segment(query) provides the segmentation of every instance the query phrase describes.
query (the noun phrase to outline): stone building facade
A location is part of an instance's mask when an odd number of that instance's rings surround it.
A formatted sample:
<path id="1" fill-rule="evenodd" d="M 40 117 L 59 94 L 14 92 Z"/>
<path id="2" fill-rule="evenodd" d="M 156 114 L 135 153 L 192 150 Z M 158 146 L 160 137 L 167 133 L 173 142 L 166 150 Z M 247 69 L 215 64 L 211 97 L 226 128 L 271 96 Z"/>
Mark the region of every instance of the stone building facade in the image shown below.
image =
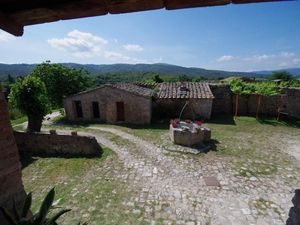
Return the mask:
<path id="1" fill-rule="evenodd" d="M 209 86 L 207 83 L 187 82 L 178 82 L 174 83 L 163 83 L 159 85 L 158 92 L 154 99 L 153 105 L 155 113 L 158 117 L 173 118 L 179 118 L 180 114 L 182 119 L 202 119 L 200 118 L 209 119 L 211 116 L 212 108 L 214 96 L 211 91 Z"/>
<path id="2" fill-rule="evenodd" d="M 21 206 L 21 202 L 22 203 L 25 196 L 25 192 L 23 186 L 21 176 L 21 168 L 17 146 L 14 137 L 12 129 L 10 122 L 9 115 L 7 108 L 7 105 L 1 90 L 1 85 L 0 88 L 0 149 L 0 205 L 4 207 L 12 208 L 13 200 L 14 198 L 17 206 Z M 2 214 L 0 212 L 0 224 L 5 225 L 4 219 Z"/>
<path id="3" fill-rule="evenodd" d="M 152 110 L 152 90 L 148 88 L 138 86 L 133 84 L 125 83 L 118 83 L 120 84 L 104 85 L 100 86 L 95 89 L 79 93 L 64 99 L 64 106 L 67 119 L 74 121 L 99 121 L 109 123 L 116 123 L 120 122 L 136 124 L 148 124 L 151 122 Z"/>

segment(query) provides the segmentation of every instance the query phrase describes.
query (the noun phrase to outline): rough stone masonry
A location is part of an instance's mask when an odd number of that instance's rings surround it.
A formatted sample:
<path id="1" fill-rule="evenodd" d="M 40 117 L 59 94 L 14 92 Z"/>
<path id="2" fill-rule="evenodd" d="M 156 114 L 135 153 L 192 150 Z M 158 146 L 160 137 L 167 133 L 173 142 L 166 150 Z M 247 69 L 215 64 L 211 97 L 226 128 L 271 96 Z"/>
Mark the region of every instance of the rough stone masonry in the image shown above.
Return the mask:
<path id="1" fill-rule="evenodd" d="M 9 114 L 7 109 L 7 105 L 3 95 L 0 94 L 0 205 L 7 208 L 11 208 L 14 198 L 17 206 L 20 206 L 25 196 L 25 193 L 21 177 L 21 168 L 17 146 L 14 137 L 12 129 L 9 118 Z M 1 225 L 5 225 L 5 223 L 1 213 L 0 212 L 0 217 Z M 0 86 L 0 93 L 2 92 Z"/>

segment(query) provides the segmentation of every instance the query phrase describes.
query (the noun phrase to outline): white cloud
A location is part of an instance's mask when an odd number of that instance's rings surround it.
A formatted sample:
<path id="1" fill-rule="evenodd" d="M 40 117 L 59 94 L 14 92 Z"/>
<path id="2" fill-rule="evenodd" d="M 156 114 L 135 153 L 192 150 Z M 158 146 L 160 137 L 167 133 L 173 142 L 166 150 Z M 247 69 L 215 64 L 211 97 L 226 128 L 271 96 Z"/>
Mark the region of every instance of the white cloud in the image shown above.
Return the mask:
<path id="1" fill-rule="evenodd" d="M 49 39 L 48 42 L 52 47 L 69 52 L 76 57 L 86 58 L 87 57 L 91 57 L 101 51 L 103 48 L 108 42 L 108 41 L 101 37 L 90 34 L 92 33 L 87 33 L 76 30 L 73 30 L 67 34 L 67 37 L 59 39 L 57 38 Z"/>
<path id="2" fill-rule="evenodd" d="M 128 51 L 140 52 L 144 50 L 140 45 L 132 44 L 125 44 L 127 45 L 123 45 L 123 48 Z"/>
<path id="3" fill-rule="evenodd" d="M 90 33 L 82 32 L 78 30 L 74 30 L 69 32 L 66 37 L 62 38 L 53 38 L 48 40 L 48 42 L 51 46 L 55 48 L 66 52 L 77 58 L 100 58 L 104 61 L 107 61 L 115 63 L 140 63 L 159 62 L 156 60 L 147 60 L 135 58 L 127 56 L 122 53 L 114 50 L 124 48 L 128 51 L 143 51 L 143 48 L 139 45 L 134 45 L 130 44 L 121 46 L 117 45 L 119 41 L 116 39 L 112 39 L 111 44 L 105 39 L 99 36 L 94 35 Z"/>
<path id="4" fill-rule="evenodd" d="M 235 57 L 231 55 L 224 55 L 217 59 L 217 62 L 224 62 L 233 61 L 231 60 L 235 59 Z"/>
<path id="5" fill-rule="evenodd" d="M 221 64 L 221 69 L 219 66 L 219 69 L 242 71 L 268 70 L 281 69 L 283 68 L 296 67 L 300 66 L 300 60 L 299 55 L 292 52 L 278 52 L 280 53 L 268 54 L 263 54 L 248 56 L 239 56 L 225 55 L 217 59 L 217 62 L 226 62 L 226 64 Z"/>
<path id="6" fill-rule="evenodd" d="M 17 38 L 12 35 L 6 32 L 0 30 L 0 43 L 3 42 L 7 42 L 15 39 Z"/>

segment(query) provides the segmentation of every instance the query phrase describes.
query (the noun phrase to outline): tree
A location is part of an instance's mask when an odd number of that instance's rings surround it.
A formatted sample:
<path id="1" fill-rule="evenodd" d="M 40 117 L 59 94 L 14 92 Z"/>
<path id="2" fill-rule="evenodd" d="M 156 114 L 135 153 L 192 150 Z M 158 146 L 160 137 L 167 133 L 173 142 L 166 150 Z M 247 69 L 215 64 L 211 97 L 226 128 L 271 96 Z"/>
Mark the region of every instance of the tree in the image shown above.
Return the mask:
<path id="1" fill-rule="evenodd" d="M 27 130 L 30 132 L 39 132 L 41 128 L 43 118 L 46 114 L 50 112 L 50 108 L 49 101 L 45 85 L 38 77 L 31 76 L 27 76 L 27 77 L 23 79 L 19 79 L 12 85 L 10 94 L 9 95 L 9 101 L 12 106 L 17 108 L 23 113 L 27 115 L 28 119 L 28 125 Z"/>
<path id="2" fill-rule="evenodd" d="M 257 95 L 258 96 L 257 101 L 256 120 L 257 118 L 258 120 L 260 108 L 261 102 L 261 97 L 264 96 L 274 96 L 279 94 L 279 90 L 278 86 L 274 83 L 266 82 L 255 83 L 255 92 Z"/>
<path id="3" fill-rule="evenodd" d="M 163 78 L 162 80 L 158 74 L 157 74 L 152 77 L 152 78 L 155 83 L 162 83 L 163 82 Z"/>
<path id="4" fill-rule="evenodd" d="M 63 97 L 74 94 L 84 90 L 93 85 L 92 80 L 90 74 L 86 70 L 82 69 L 78 69 L 70 68 L 60 64 L 52 64 L 48 61 L 37 66 L 32 70 L 31 76 L 39 77 L 45 84 L 50 101 L 53 108 L 63 107 Z"/>
<path id="5" fill-rule="evenodd" d="M 11 84 L 15 82 L 15 79 L 9 74 L 8 73 L 7 80 L 8 84 Z"/>
<path id="6" fill-rule="evenodd" d="M 238 113 L 239 99 L 239 94 L 240 96 L 243 92 L 243 90 L 245 86 L 244 82 L 240 80 L 231 80 L 229 84 L 230 84 L 231 91 L 236 95 L 235 106 L 234 120 L 236 118 Z"/>
<path id="7" fill-rule="evenodd" d="M 285 71 L 276 71 L 274 72 L 273 72 L 271 76 L 268 77 L 269 80 L 274 80 L 279 79 L 283 81 L 289 81 L 294 79 L 294 78 L 289 72 Z"/>

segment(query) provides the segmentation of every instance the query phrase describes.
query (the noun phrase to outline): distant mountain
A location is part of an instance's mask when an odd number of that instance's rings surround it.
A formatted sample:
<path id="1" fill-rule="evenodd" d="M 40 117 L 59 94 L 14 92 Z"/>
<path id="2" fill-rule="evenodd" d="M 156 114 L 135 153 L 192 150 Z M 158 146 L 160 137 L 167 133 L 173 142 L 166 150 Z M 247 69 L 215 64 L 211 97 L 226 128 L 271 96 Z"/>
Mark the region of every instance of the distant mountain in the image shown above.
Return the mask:
<path id="1" fill-rule="evenodd" d="M 185 67 L 167 64 L 157 63 L 159 64 L 119 64 L 105 65 L 85 64 L 67 63 L 63 63 L 63 65 L 74 68 L 83 68 L 87 69 L 90 73 L 94 74 L 115 73 L 129 72 L 133 73 L 136 72 L 143 73 L 147 73 L 151 72 L 166 75 L 178 75 L 197 76 L 201 76 L 209 78 L 213 78 L 235 76 L 258 77 L 262 75 L 254 73 L 237 72 L 233 72 L 217 70 L 208 70 L 200 68 L 190 67 Z M 12 77 L 20 76 L 24 76 L 30 73 L 37 64 L 0 64 L 0 79 L 6 78 L 9 73 Z"/>
<path id="2" fill-rule="evenodd" d="M 280 70 L 260 71 L 254 71 L 253 73 L 261 75 L 271 75 L 273 72 L 278 71 L 286 71 L 290 73 L 295 76 L 300 76 L 300 68 L 289 68 Z"/>

